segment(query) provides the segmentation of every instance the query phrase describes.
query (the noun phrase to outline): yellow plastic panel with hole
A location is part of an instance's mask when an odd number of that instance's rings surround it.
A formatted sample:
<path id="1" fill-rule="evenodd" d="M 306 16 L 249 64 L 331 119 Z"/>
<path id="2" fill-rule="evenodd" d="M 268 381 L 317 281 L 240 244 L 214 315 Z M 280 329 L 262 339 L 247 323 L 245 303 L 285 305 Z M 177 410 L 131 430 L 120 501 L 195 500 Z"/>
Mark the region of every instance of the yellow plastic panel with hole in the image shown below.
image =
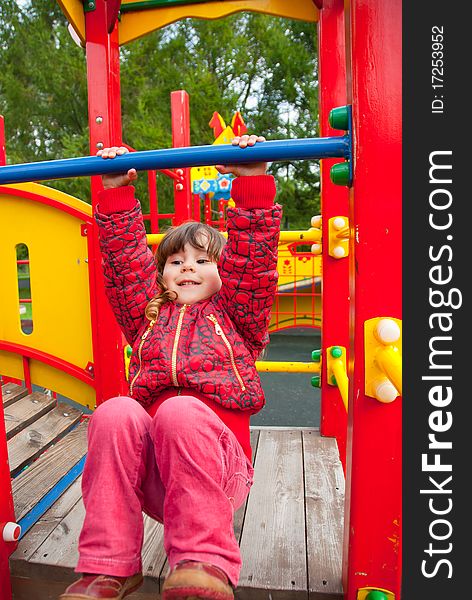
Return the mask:
<path id="1" fill-rule="evenodd" d="M 91 208 L 88 204 L 51 188 L 37 184 L 20 184 L 0 187 L 0 271 L 2 275 L 2 292 L 0 296 L 0 341 L 20 345 L 51 355 L 84 371 L 93 360 L 92 350 L 87 238 L 82 233 L 82 225 L 90 220 Z M 94 389 L 73 377 L 33 359 L 31 363 L 32 383 L 52 389 L 80 403 L 89 405 L 94 403 Z M 20 320 L 16 249 L 18 244 L 25 244 L 29 250 L 31 295 L 33 310 L 33 331 L 29 334 L 23 333 Z M 22 379 L 23 373 L 19 374 L 18 358 L 12 358 L 11 352 L 0 352 L 0 373 Z M 78 213 L 69 214 L 70 208 Z"/>

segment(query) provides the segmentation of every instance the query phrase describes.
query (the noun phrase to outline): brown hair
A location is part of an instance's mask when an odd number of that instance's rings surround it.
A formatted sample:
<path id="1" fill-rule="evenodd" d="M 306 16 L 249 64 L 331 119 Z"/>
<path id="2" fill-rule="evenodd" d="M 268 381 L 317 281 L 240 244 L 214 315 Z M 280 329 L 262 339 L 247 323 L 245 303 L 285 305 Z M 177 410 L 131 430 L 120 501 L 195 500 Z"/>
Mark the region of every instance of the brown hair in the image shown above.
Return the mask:
<path id="1" fill-rule="evenodd" d="M 189 221 L 178 226 L 169 228 L 165 234 L 158 247 L 155 258 L 158 273 L 157 278 L 160 289 L 160 292 L 153 298 L 149 302 L 145 310 L 146 317 L 150 320 L 156 320 L 161 306 L 166 302 L 176 300 L 176 293 L 166 288 L 162 278 L 166 262 L 169 256 L 179 252 L 184 248 L 187 243 L 196 249 L 205 251 L 210 259 L 217 263 L 226 241 L 222 234 L 218 231 L 206 224 L 194 221 Z"/>

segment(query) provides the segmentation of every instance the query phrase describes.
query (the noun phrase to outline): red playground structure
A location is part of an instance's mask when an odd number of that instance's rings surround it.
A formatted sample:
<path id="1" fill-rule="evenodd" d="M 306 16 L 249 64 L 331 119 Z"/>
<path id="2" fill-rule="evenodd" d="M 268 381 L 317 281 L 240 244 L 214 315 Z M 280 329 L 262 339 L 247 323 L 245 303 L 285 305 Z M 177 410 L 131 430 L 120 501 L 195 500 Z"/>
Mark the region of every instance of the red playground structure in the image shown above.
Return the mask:
<path id="1" fill-rule="evenodd" d="M 242 10 L 313 22 L 318 28 L 320 139 L 264 142 L 270 160 L 321 160 L 321 215 L 306 232 L 282 232 L 281 242 L 319 245 L 322 283 L 315 319 L 315 302 L 291 323 L 321 328 L 321 349 L 313 352 L 312 363 L 257 364 L 259 370 L 313 371 L 313 384 L 321 388 L 320 428 L 251 428 L 256 483 L 244 508 L 235 515 L 235 534 L 240 543 L 244 567 L 236 594 L 240 598 L 398 600 L 401 596 L 402 425 L 401 336 L 402 300 L 402 171 L 401 2 L 397 0 L 211 0 L 58 0 L 85 53 L 87 64 L 90 156 L 63 161 L 32 165 L 7 165 L 2 118 L 0 124 L 0 266 L 3 286 L 0 302 L 0 374 L 2 381 L 0 444 L 0 600 L 45 600 L 58 595 L 73 578 L 82 512 L 80 477 L 86 453 L 86 428 L 90 413 L 107 398 L 128 393 L 126 347 L 105 296 L 93 210 L 102 184 L 98 171 L 91 171 L 98 148 L 123 144 L 120 92 L 119 46 L 183 18 L 219 18 Z M 192 194 L 191 166 L 214 164 L 229 146 L 191 147 L 188 94 L 179 91 L 172 93 L 172 149 L 149 152 L 153 167 L 145 167 L 149 183 L 151 246 L 159 242 L 160 219 L 177 224 L 203 214 L 216 228 L 225 225 L 221 215 L 212 222 L 211 205 Z M 143 554 L 145 586 L 129 600 L 159 597 L 166 563 L 160 524 L 146 520 Z M 65 163 L 63 176 L 91 175 L 91 205 L 34 182 L 53 178 L 50 170 Z M 25 331 L 19 316 L 18 245 L 27 245 L 33 303 L 33 331 Z M 49 276 L 66 278 L 77 299 L 77 319 L 72 323 L 51 318 L 59 301 Z M 173 179 L 174 212 L 159 214 L 155 179 L 163 174 Z M 281 315 L 291 311 L 283 302 L 283 288 L 279 299 Z M 303 297 L 295 281 L 290 297 Z M 127 157 L 143 158 L 144 152 L 131 152 Z M 177 164 L 177 149 L 181 149 L 183 160 Z M 284 326 L 274 318 L 273 330 Z"/>

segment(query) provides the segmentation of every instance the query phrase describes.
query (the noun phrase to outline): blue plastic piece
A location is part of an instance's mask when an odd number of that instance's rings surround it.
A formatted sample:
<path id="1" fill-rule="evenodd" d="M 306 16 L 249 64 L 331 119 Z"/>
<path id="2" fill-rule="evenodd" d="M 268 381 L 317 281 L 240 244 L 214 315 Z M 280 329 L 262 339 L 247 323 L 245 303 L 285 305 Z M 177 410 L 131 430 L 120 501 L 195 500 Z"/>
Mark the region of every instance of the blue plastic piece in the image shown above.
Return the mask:
<path id="1" fill-rule="evenodd" d="M 228 144 L 199 146 L 143 151 L 124 154 L 111 160 L 93 156 L 4 166 L 0 167 L 0 184 L 7 184 L 85 176 L 99 175 L 109 173 L 125 172 L 131 168 L 141 171 L 223 164 L 236 164 L 241 163 L 304 160 L 341 157 L 349 160 L 351 152 L 351 140 L 349 135 L 332 137 L 266 141 L 244 149 Z"/>
<path id="2" fill-rule="evenodd" d="M 70 485 L 82 474 L 86 457 L 85 455 L 69 472 L 65 474 L 47 494 L 17 523 L 21 528 L 20 540 L 27 532 L 55 502 Z"/>

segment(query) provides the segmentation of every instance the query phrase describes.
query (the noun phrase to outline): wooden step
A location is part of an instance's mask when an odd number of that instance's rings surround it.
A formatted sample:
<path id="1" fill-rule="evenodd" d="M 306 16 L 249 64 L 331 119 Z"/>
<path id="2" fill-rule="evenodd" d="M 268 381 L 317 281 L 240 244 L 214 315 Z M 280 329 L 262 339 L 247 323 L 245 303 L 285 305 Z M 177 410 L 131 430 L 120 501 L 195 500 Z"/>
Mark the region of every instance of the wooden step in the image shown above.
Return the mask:
<path id="1" fill-rule="evenodd" d="M 5 408 L 19 399 L 28 394 L 27 388 L 14 383 L 8 383 L 2 385 L 2 397 L 3 407 Z"/>
<path id="2" fill-rule="evenodd" d="M 7 437 L 7 440 L 51 410 L 56 406 L 56 400 L 52 397 L 46 394 L 39 392 L 34 392 L 19 399 L 4 410 L 5 425 Z"/>
<path id="3" fill-rule="evenodd" d="M 81 412 L 75 408 L 65 403 L 59 403 L 58 405 L 36 421 L 26 427 L 11 438 L 8 442 L 8 449 L 10 468 L 10 472 L 12 477 L 19 473 L 23 467 L 29 464 L 50 446 L 66 434 L 79 421 L 82 416 Z"/>
<path id="4" fill-rule="evenodd" d="M 88 421 L 84 421 L 45 452 L 27 469 L 22 472 L 12 481 L 15 515 L 17 520 L 22 519 L 58 482 L 87 452 L 87 431 Z"/>

